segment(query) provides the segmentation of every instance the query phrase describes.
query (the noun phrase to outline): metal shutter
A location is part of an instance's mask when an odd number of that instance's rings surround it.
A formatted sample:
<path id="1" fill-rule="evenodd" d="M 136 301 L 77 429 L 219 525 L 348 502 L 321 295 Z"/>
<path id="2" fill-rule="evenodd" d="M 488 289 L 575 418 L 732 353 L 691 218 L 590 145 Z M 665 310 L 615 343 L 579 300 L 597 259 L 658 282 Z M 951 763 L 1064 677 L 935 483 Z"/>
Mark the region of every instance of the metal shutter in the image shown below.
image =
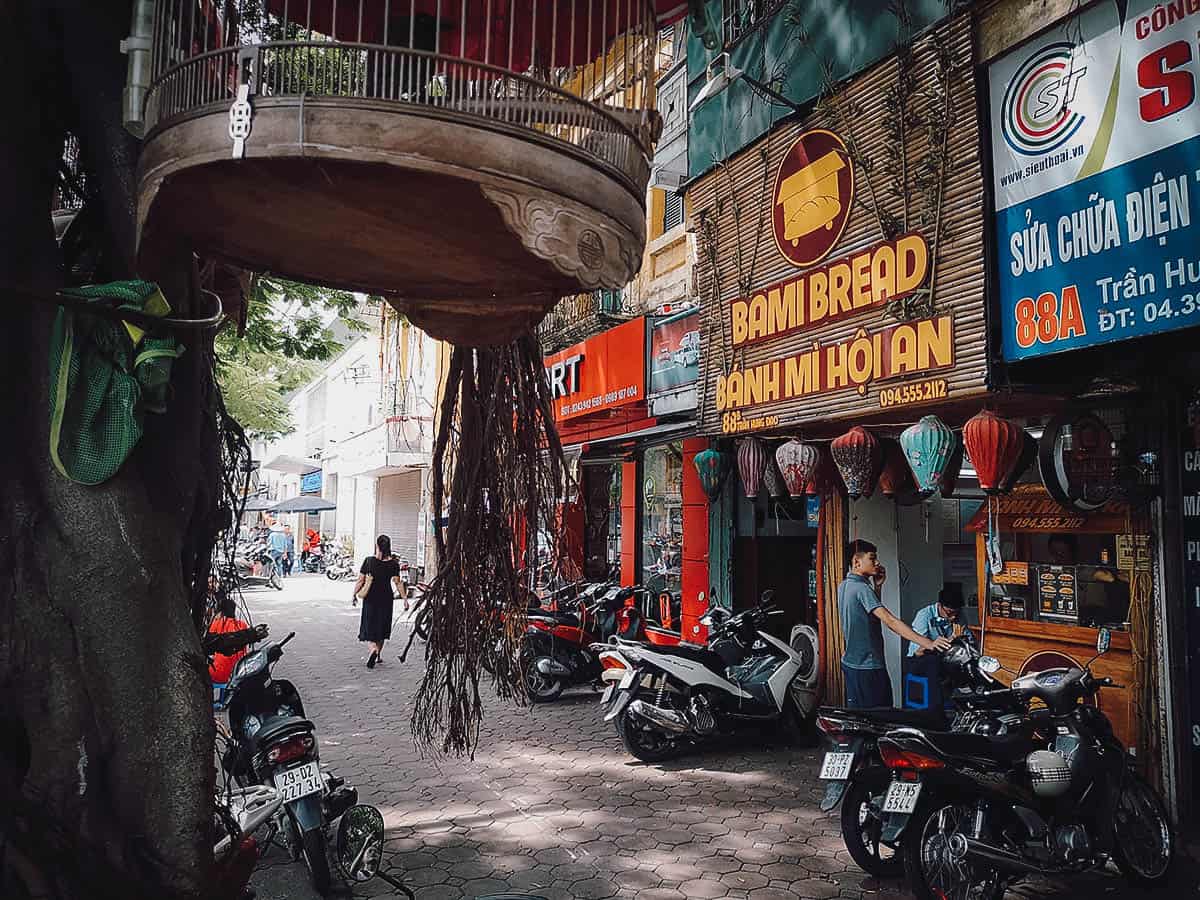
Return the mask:
<path id="1" fill-rule="evenodd" d="M 378 534 L 387 534 L 391 539 L 393 554 L 402 559 L 407 559 L 414 567 L 423 563 L 418 557 L 418 532 L 420 521 L 420 507 L 422 470 L 379 478 L 377 483 L 376 520 Z"/>
<path id="2" fill-rule="evenodd" d="M 663 233 L 668 232 L 683 221 L 684 201 L 682 196 L 673 191 L 667 191 L 664 205 L 663 224 Z"/>

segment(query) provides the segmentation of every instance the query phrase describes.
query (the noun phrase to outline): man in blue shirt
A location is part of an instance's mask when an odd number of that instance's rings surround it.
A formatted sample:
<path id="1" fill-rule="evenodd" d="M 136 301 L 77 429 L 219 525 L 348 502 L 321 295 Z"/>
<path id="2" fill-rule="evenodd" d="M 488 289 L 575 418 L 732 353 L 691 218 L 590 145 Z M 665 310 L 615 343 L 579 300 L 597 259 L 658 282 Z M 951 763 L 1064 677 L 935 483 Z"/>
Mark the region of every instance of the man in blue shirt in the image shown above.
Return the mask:
<path id="1" fill-rule="evenodd" d="M 960 633 L 970 635 L 961 622 L 964 601 L 961 592 L 944 587 L 939 593 L 938 601 L 920 609 L 914 618 L 912 625 L 913 630 L 919 634 L 931 639 L 942 637 L 952 640 Z M 925 655 L 925 649 L 910 642 L 907 655 L 911 657 Z"/>
<path id="2" fill-rule="evenodd" d="M 282 576 L 283 568 L 283 559 L 288 551 L 290 536 L 281 528 L 273 528 L 268 539 L 268 552 L 274 562 L 276 570 Z"/>
<path id="3" fill-rule="evenodd" d="M 838 588 L 838 609 L 845 641 L 845 651 L 841 661 L 845 681 L 847 706 L 854 708 L 891 706 L 893 702 L 892 688 L 886 667 L 882 630 L 882 625 L 924 649 L 941 651 L 950 647 L 950 641 L 943 637 L 933 639 L 919 634 L 890 612 L 879 598 L 887 572 L 877 559 L 877 547 L 866 540 L 854 540 L 847 549 L 849 572 Z"/>

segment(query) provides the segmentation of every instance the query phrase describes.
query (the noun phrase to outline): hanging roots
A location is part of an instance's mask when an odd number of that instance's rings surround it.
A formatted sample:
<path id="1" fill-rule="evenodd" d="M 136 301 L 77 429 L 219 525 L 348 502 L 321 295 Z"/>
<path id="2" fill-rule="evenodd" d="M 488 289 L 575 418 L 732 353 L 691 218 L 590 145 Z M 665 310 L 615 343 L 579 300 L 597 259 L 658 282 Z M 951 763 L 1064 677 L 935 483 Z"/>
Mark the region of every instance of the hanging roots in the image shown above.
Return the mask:
<path id="1" fill-rule="evenodd" d="M 481 672 L 489 670 L 500 697 L 525 699 L 520 650 L 536 564 L 559 565 L 555 504 L 565 485 L 562 448 L 553 420 L 551 399 L 538 340 L 529 333 L 508 346 L 493 348 L 455 348 L 451 358 L 432 461 L 432 498 L 435 524 L 448 517 L 446 528 L 435 527 L 438 570 L 424 597 L 430 616 L 425 673 L 417 693 L 411 724 L 415 740 L 423 748 L 463 754 L 474 750 L 482 717 Z"/>

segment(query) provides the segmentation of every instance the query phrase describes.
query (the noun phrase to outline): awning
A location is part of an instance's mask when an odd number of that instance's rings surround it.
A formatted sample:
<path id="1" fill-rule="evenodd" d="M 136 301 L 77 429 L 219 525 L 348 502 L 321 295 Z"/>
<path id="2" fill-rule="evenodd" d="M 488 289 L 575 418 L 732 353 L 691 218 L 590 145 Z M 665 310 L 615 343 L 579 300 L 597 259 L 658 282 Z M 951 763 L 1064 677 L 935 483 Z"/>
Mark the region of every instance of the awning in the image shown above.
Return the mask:
<path id="1" fill-rule="evenodd" d="M 285 474 L 304 475 L 319 471 L 321 467 L 320 463 L 315 460 L 280 454 L 262 466 L 263 469 L 277 471 Z"/>
<path id="2" fill-rule="evenodd" d="M 636 431 L 587 442 L 576 446 L 583 447 L 586 452 L 611 450 L 623 445 L 643 441 L 648 439 L 665 440 L 674 437 L 682 437 L 685 433 L 695 430 L 697 423 L 693 420 L 659 424 Z M 587 461 L 585 456 L 583 462 Z"/>

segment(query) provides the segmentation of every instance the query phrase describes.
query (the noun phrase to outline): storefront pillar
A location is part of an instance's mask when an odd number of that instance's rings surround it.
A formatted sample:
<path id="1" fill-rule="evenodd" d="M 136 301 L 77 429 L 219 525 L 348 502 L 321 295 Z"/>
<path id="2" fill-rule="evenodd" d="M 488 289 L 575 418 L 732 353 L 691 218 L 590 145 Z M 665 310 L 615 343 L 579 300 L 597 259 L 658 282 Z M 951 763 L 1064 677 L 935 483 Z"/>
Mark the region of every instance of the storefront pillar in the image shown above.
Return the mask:
<path id="1" fill-rule="evenodd" d="M 637 569 L 639 543 L 638 536 L 639 532 L 638 499 L 640 488 L 637 461 L 622 463 L 621 499 L 620 497 L 622 527 L 621 532 L 621 585 L 628 587 L 638 584 Z"/>
<path id="2" fill-rule="evenodd" d="M 706 629 L 698 623 L 709 604 L 709 518 L 708 502 L 694 464 L 695 456 L 708 448 L 708 440 L 704 438 L 688 438 L 683 443 L 683 480 L 682 489 L 683 517 L 681 634 L 684 641 L 702 644 L 706 638 Z"/>

